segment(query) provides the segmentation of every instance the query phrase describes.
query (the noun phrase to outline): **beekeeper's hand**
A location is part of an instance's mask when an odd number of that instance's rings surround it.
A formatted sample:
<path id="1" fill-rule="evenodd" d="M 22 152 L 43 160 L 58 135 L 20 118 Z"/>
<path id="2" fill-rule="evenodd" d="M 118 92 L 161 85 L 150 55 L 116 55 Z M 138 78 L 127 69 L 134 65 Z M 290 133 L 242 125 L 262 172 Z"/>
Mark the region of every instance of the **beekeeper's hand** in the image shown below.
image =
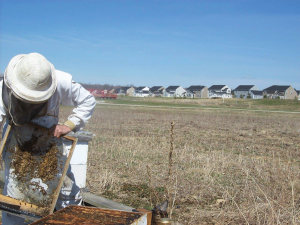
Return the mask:
<path id="1" fill-rule="evenodd" d="M 58 125 L 56 124 L 52 126 L 49 130 L 49 134 L 54 136 L 55 137 L 59 138 L 63 136 L 64 135 L 65 135 L 72 131 L 71 128 L 65 125 Z"/>

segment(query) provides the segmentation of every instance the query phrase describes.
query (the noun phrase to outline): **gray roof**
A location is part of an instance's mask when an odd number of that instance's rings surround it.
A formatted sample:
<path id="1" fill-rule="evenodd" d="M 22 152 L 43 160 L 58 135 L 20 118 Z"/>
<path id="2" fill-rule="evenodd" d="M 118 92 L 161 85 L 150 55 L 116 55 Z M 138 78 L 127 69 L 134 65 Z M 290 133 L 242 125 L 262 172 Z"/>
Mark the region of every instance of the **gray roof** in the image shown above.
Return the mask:
<path id="1" fill-rule="evenodd" d="M 129 86 L 121 86 L 120 89 L 124 91 L 126 91 L 130 88 L 132 87 Z"/>
<path id="2" fill-rule="evenodd" d="M 227 85 L 213 85 L 209 88 L 207 89 L 209 90 L 220 90 L 226 86 Z"/>
<path id="3" fill-rule="evenodd" d="M 206 87 L 202 85 L 193 85 L 189 87 L 185 90 L 193 92 L 198 91 L 200 91 L 204 88 Z"/>
<path id="4" fill-rule="evenodd" d="M 164 86 L 154 86 L 150 88 L 149 91 L 154 92 L 154 91 L 158 91 L 159 89 L 163 87 Z"/>
<path id="5" fill-rule="evenodd" d="M 140 86 L 136 88 L 135 91 L 142 91 L 142 89 L 143 89 L 147 86 Z"/>
<path id="6" fill-rule="evenodd" d="M 236 89 L 235 87 L 235 91 L 248 91 L 256 85 L 239 85 Z"/>
<path id="7" fill-rule="evenodd" d="M 123 86 L 118 88 L 117 88 L 113 91 L 116 93 L 126 93 L 129 88 L 132 88 L 128 86 Z"/>
<path id="8" fill-rule="evenodd" d="M 249 91 L 252 92 L 253 95 L 263 95 L 263 91 L 251 90 Z"/>
<path id="9" fill-rule="evenodd" d="M 291 85 L 273 85 L 263 90 L 264 92 L 269 93 L 281 92 L 285 92 L 290 86 L 291 88 Z"/>
<path id="10" fill-rule="evenodd" d="M 179 86 L 170 86 L 167 88 L 166 89 L 167 92 L 173 92 L 171 91 L 175 92 L 177 88 L 181 87 Z"/>

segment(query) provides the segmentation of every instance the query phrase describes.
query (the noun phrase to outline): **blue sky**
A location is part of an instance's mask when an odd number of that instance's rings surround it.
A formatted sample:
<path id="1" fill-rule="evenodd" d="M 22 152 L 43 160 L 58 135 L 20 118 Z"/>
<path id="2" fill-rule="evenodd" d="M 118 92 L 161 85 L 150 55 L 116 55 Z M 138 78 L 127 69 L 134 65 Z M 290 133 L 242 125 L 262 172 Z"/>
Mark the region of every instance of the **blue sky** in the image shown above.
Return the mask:
<path id="1" fill-rule="evenodd" d="M 275 84 L 291 85 L 300 90 L 300 0 L 211 0 L 203 1 L 180 0 L 82 0 L 0 0 L 0 72 L 4 72 L 9 61 L 14 55 L 33 52 L 42 53 L 57 69 L 70 73 L 76 82 L 122 85 L 133 84 L 137 86 L 178 85 L 182 86 L 224 84 L 234 88 L 241 84 L 253 84 L 262 89 Z"/>

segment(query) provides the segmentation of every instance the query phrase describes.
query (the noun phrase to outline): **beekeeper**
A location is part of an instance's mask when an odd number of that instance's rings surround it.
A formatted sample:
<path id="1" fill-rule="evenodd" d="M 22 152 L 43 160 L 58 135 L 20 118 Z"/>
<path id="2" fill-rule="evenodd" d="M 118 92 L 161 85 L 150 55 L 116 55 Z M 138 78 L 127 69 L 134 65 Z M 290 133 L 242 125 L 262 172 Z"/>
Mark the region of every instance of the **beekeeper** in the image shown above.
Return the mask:
<path id="1" fill-rule="evenodd" d="M 72 131 L 77 131 L 82 129 L 91 117 L 95 106 L 95 100 L 93 96 L 79 84 L 73 81 L 70 74 L 57 70 L 54 67 L 45 57 L 37 53 L 32 53 L 28 54 L 21 54 L 12 58 L 7 67 L 4 74 L 4 79 L 0 83 L 0 94 L 2 97 L 0 103 L 0 120 L 6 119 L 6 123 L 3 130 L 3 134 L 10 122 L 16 131 L 26 128 L 27 124 L 30 122 L 50 129 L 50 134 L 58 138 Z M 73 183 L 71 189 L 72 196 L 66 196 L 66 192 L 62 189 L 56 207 L 59 209 L 71 204 L 81 205 L 80 189 Z M 11 172 L 10 165 L 5 164 L 5 184 L 3 194 L 14 198 L 13 180 L 10 178 Z M 59 124 L 59 105 L 74 106 L 73 112 L 63 124 Z M 24 219 L 2 212 L 2 224 L 24 224 Z M 4 161 L 6 162 L 8 156 L 3 154 Z M 68 177 L 74 182 L 74 176 Z M 68 171 L 67 176 L 72 173 Z"/>

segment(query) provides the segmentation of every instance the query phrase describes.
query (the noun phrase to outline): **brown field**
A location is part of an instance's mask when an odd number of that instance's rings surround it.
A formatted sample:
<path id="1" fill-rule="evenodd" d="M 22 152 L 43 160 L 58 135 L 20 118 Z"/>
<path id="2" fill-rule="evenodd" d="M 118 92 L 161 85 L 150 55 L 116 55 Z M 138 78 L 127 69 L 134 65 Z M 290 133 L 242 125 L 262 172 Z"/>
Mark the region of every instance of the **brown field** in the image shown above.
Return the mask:
<path id="1" fill-rule="evenodd" d="M 170 199 L 172 216 L 183 224 L 300 224 L 300 187 L 299 178 L 300 154 L 299 150 L 300 114 L 240 111 L 193 109 L 150 108 L 121 106 L 98 105 L 85 130 L 92 132 L 96 135 L 90 145 L 89 152 L 87 185 L 92 192 L 133 207 L 151 209 L 156 205 L 166 199 Z M 155 100 L 161 102 L 174 101 L 181 104 L 188 104 L 192 101 L 198 104 L 205 102 L 209 105 L 223 106 L 221 101 L 197 100 Z M 288 104 L 294 112 L 299 104 L 291 101 L 279 106 L 274 105 L 264 106 L 259 109 L 286 109 Z M 173 145 L 171 175 L 167 175 L 170 168 L 169 160 L 171 133 L 171 122 L 174 122 L 173 137 Z M 65 120 L 71 112 L 71 107 L 61 107 L 61 121 Z M 249 103 L 244 100 L 244 106 Z"/>
<path id="2" fill-rule="evenodd" d="M 299 173 L 300 157 L 299 144 L 300 114 L 267 113 L 263 112 L 245 112 L 217 110 L 145 108 L 139 107 L 97 105 L 95 112 L 86 129 L 96 135 L 90 144 L 88 166 L 88 186 L 92 192 L 134 207 L 144 207 L 150 209 L 168 197 L 171 201 L 172 218 L 178 219 L 182 224 L 300 224 L 300 192 Z M 173 145 L 171 175 L 167 175 L 170 167 L 169 158 L 172 120 L 175 124 L 173 134 Z M 61 111 L 61 118 L 65 120 L 71 109 L 63 107 Z"/>

